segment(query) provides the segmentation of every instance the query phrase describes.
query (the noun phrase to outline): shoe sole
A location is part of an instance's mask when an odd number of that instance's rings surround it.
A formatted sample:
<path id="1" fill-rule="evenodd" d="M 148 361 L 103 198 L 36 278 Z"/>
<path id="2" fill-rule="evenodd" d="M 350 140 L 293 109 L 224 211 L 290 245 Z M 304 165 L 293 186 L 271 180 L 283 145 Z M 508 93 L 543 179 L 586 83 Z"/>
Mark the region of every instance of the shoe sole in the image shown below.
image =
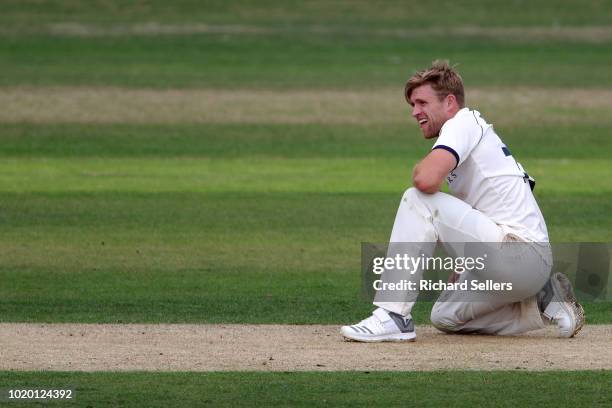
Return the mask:
<path id="1" fill-rule="evenodd" d="M 354 334 L 348 334 L 342 333 L 342 335 L 346 341 L 365 342 L 373 343 L 376 342 L 412 342 L 416 341 L 416 332 L 410 332 L 408 333 L 401 333 L 390 335 L 377 335 L 363 336 L 356 333 Z"/>
<path id="2" fill-rule="evenodd" d="M 584 316 L 584 310 L 582 305 L 578 303 L 576 303 L 577 308 L 578 310 L 577 323 L 577 327 L 571 337 L 575 336 L 582 328 L 584 324 L 585 319 Z"/>
<path id="3" fill-rule="evenodd" d="M 571 338 L 575 336 L 582 328 L 584 324 L 584 310 L 582 305 L 578 303 L 573 292 L 573 290 L 568 278 L 563 273 L 556 273 L 551 281 L 553 285 L 553 290 L 555 293 L 565 293 L 565 297 L 561 299 L 557 299 L 560 308 L 572 317 L 572 321 L 574 322 L 574 327 L 571 333 L 567 333 L 561 332 L 562 337 Z M 554 296 L 552 301 L 555 301 Z M 565 283 L 565 286 L 561 283 Z"/>

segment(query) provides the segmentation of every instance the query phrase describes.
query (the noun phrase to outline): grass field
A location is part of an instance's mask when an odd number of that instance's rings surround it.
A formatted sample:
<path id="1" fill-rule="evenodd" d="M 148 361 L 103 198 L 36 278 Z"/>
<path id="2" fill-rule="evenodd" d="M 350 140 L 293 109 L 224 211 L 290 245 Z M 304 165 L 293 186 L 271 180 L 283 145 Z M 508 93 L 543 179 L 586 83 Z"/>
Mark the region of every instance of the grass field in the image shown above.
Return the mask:
<path id="1" fill-rule="evenodd" d="M 6 1 L 0 19 L 0 159 L 0 321 L 19 322 L 347 323 L 361 319 L 371 308 L 360 296 L 360 242 L 386 242 L 400 196 L 409 184 L 411 168 L 428 149 L 402 98 L 404 82 L 414 71 L 441 57 L 457 63 L 466 83 L 468 104 L 480 110 L 538 182 L 536 192 L 553 242 L 612 241 L 612 104 L 612 29 L 612 6 L 608 2 L 522 1 L 497 5 L 494 14 L 483 0 L 472 0 L 467 8 L 443 1 L 434 14 L 429 7 L 398 2 L 378 6 L 365 2 L 206 2 L 146 2 Z M 559 378 L 589 393 L 610 378 L 608 372 L 538 375 L 536 382 L 545 390 Z M 304 383 L 330 381 L 315 373 L 280 378 L 265 399 L 291 388 L 304 398 Z M 205 393 L 222 392 L 240 374 L 181 375 L 194 387 L 212 383 Z M 116 379 L 99 374 L 76 375 L 74 383 L 97 390 L 110 401 Z M 518 389 L 530 375 L 462 373 L 479 385 L 510 382 Z M 24 381 L 45 384 L 71 374 L 4 373 L 2 383 Z M 612 323 L 609 302 L 585 305 L 589 323 Z M 429 387 L 438 374 L 394 376 L 401 386 Z M 366 404 L 368 400 L 342 394 L 325 397 L 332 402 Z M 248 374 L 245 381 L 254 386 L 276 380 L 261 374 Z M 420 304 L 414 312 L 416 323 L 427 322 L 429 304 Z M 125 374 L 130 383 L 157 381 L 152 374 Z M 360 386 L 341 374 L 332 381 L 348 391 Z M 550 402 L 567 400 L 551 390 Z M 600 404 L 596 398 L 575 405 Z"/>
<path id="2" fill-rule="evenodd" d="M 569 376 L 560 372 L 535 373 L 517 372 L 464 372 L 459 375 L 455 372 L 405 373 L 377 373 L 373 372 L 341 373 L 136 373 L 77 374 L 57 372 L 0 374 L 0 381 L 10 381 L 15 387 L 28 388 L 34 387 L 59 388 L 69 386 L 76 390 L 73 401 L 46 402 L 44 406 L 147 406 L 151 407 L 182 406 L 334 406 L 342 405 L 361 406 L 404 406 L 408 404 L 431 407 L 452 404 L 459 407 L 489 405 L 494 400 L 496 406 L 510 407 L 518 403 L 530 406 L 558 407 L 560 401 L 569 406 L 606 406 L 610 399 L 610 390 L 606 385 L 610 380 L 610 371 L 585 371 Z M 510 399 L 508 395 L 509 383 L 521 390 Z M 10 405 L 25 406 L 15 402 Z"/>

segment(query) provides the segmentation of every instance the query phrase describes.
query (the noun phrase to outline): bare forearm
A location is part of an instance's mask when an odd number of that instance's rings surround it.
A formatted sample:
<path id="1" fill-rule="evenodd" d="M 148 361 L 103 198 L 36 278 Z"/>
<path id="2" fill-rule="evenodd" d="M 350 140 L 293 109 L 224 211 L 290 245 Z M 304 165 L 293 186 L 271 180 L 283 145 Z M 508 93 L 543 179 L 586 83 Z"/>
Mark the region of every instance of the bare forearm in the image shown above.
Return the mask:
<path id="1" fill-rule="evenodd" d="M 456 165 L 456 160 L 454 156 L 446 150 L 440 149 L 434 149 L 421 161 L 415 167 L 413 171 L 413 185 L 423 193 L 432 194 L 439 192 L 442 184 L 445 178 L 448 174 Z"/>
<path id="2" fill-rule="evenodd" d="M 426 169 L 423 169 L 422 162 L 417 164 L 413 170 L 412 179 L 413 184 L 415 188 L 424 193 L 433 194 L 440 191 L 441 185 L 441 181 L 437 179 L 437 177 L 427 174 Z"/>

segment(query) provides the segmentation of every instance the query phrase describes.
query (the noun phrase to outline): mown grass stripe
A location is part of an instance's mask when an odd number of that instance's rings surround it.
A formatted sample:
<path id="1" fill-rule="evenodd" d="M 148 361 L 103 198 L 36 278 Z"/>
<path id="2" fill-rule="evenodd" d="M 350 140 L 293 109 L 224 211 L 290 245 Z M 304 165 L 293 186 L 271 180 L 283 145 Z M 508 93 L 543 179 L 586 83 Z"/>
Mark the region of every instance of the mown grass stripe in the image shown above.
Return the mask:
<path id="1" fill-rule="evenodd" d="M 84 24 L 99 24 L 106 27 L 121 24 L 145 23 L 156 22 L 170 24 L 200 23 L 221 24 L 254 24 L 288 30 L 292 28 L 311 25 L 388 29 L 406 29 L 406 22 L 410 22 L 410 27 L 419 28 L 473 25 L 480 27 L 548 27 L 559 29 L 579 26 L 606 26 L 612 17 L 612 9 L 607 2 L 589 0 L 578 3 L 571 0 L 544 1 L 521 3 L 519 8 L 515 3 L 501 3 L 495 7 L 495 13 L 487 11 L 490 4 L 485 0 L 472 0 L 468 5 L 451 3 L 441 0 L 434 0 L 426 4 L 411 4 L 408 8 L 404 0 L 390 0 L 381 5 L 362 0 L 351 1 L 349 8 L 344 2 L 309 1 L 305 3 L 298 1 L 263 1 L 255 3 L 247 0 L 234 1 L 229 4 L 221 1 L 209 1 L 204 4 L 193 0 L 184 0 L 171 4 L 158 0 L 147 1 L 146 5 L 127 3 L 117 0 L 94 1 L 79 3 L 52 1 L 42 3 L 5 0 L 2 18 L 3 25 L 24 29 L 51 23 L 74 22 Z"/>
<path id="2" fill-rule="evenodd" d="M 411 109 L 404 99 L 401 90 L 402 83 L 398 83 L 395 89 L 384 88 L 373 91 L 293 90 L 225 90 L 203 89 L 191 90 L 171 89 L 163 90 L 102 87 L 21 87 L 0 89 L 0 102 L 5 108 L 0 111 L 0 123 L 78 123 L 101 124 L 124 123 L 149 124 L 221 123 L 268 124 L 282 123 L 305 124 L 409 124 L 415 127 L 410 114 Z M 494 89 L 473 88 L 468 91 L 469 106 L 482 112 L 489 121 L 502 126 L 524 126 L 536 122 L 539 126 L 610 125 L 609 107 L 612 102 L 612 91 L 605 89 L 594 90 L 559 88 L 513 88 Z"/>
<path id="3" fill-rule="evenodd" d="M 339 405 L 362 406 L 402 406 L 409 402 L 428 407 L 446 405 L 451 400 L 454 406 L 467 407 L 488 405 L 511 406 L 515 405 L 552 407 L 565 406 L 582 407 L 605 406 L 611 397 L 608 385 L 612 376 L 609 371 L 547 372 L 538 373 L 509 371 L 491 372 L 457 371 L 443 371 L 428 373 L 396 372 L 390 373 L 373 372 L 285 373 L 155 373 L 149 372 L 133 373 L 19 372 L 0 372 L 0 381 L 10 388 L 52 388 L 75 387 L 75 398 L 71 401 L 61 401 L 61 406 L 142 406 L 158 407 L 177 406 L 335 406 Z"/>
<path id="4" fill-rule="evenodd" d="M 575 43 L 605 43 L 612 40 L 612 30 L 605 26 L 574 26 L 570 27 L 552 26 L 534 26 L 494 27 L 467 25 L 450 27 L 433 27 L 407 28 L 403 27 L 387 28 L 369 27 L 362 25 L 335 25 L 331 26 L 313 25 L 295 25 L 289 26 L 267 25 L 190 23 L 176 24 L 149 22 L 142 22 L 123 24 L 105 24 L 66 22 L 59 22 L 24 27 L 12 24 L 5 25 L 0 29 L 0 33 L 7 35 L 21 34 L 95 38 L 106 37 L 163 36 L 187 36 L 196 34 L 255 35 L 300 35 L 342 37 L 356 36 L 381 37 L 392 39 L 414 40 L 436 38 L 483 38 L 528 43 L 552 41 L 567 41 Z"/>
<path id="5" fill-rule="evenodd" d="M 363 36 L 334 37 L 332 42 L 328 36 L 318 37 L 307 35 L 254 36 L 218 34 L 208 35 L 114 38 L 91 38 L 31 36 L 0 36 L 0 86 L 120 86 L 132 88 L 146 87 L 159 89 L 204 87 L 218 89 L 347 89 L 375 90 L 381 87 L 396 88 L 401 96 L 402 85 L 414 71 L 430 63 L 432 59 L 441 56 L 461 64 L 461 73 L 468 87 L 485 86 L 579 88 L 599 89 L 612 87 L 612 80 L 607 69 L 612 61 L 612 42 L 600 44 L 576 43 L 565 41 L 520 44 L 486 38 L 447 37 L 444 42 L 436 38 L 425 38 L 418 41 L 392 40 L 383 37 Z M 555 69 L 541 69 L 542 65 Z"/>
<path id="6" fill-rule="evenodd" d="M 424 140 L 414 123 L 406 117 L 405 123 L 365 125 L 327 124 L 199 124 L 154 125 L 110 124 L 101 125 L 61 123 L 57 124 L 4 124 L 0 136 L 0 156 L 6 158 L 188 158 L 233 158 L 244 157 L 301 158 L 400 158 L 408 160 L 418 159 L 428 152 L 431 143 Z M 496 130 L 518 159 L 528 158 L 607 159 L 612 148 L 611 128 L 598 122 L 589 124 L 557 125 L 528 124 L 496 125 Z"/>
<path id="7" fill-rule="evenodd" d="M 65 192 L 135 192 L 139 193 L 176 192 L 265 192 L 289 193 L 312 192 L 341 193 L 363 192 L 382 193 L 400 193 L 411 186 L 410 173 L 417 159 L 389 158 L 304 158 L 294 159 L 257 157 L 250 158 L 215 159 L 203 158 L 48 158 L 25 159 L 21 158 L 10 158 L 0 161 L 0 191 L 17 193 L 38 192 L 60 193 Z M 612 190 L 612 169 L 604 159 L 539 159 L 518 157 L 519 161 L 539 183 L 537 193 L 605 193 Z"/>

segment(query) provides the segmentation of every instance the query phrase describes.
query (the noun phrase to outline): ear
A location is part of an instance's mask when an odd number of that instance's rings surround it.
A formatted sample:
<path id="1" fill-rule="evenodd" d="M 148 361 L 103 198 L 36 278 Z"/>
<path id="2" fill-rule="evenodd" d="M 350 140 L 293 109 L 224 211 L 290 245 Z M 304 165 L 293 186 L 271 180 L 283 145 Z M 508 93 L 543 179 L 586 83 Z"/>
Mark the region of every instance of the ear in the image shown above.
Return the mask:
<path id="1" fill-rule="evenodd" d="M 448 94 L 446 98 L 446 105 L 449 110 L 455 106 L 458 106 L 456 96 L 453 94 Z"/>

